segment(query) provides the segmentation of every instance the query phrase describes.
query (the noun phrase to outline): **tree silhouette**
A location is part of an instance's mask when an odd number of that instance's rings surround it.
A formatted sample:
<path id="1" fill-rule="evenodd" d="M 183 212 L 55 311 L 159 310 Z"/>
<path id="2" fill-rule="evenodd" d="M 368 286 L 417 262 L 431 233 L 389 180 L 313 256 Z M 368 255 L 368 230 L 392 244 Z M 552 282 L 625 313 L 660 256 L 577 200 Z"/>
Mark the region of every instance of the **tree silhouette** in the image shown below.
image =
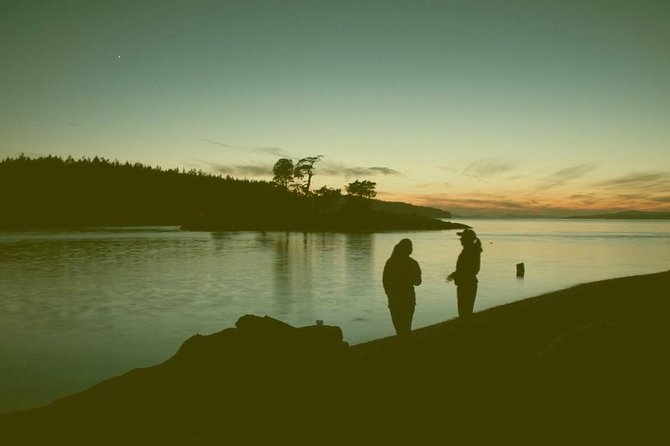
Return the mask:
<path id="1" fill-rule="evenodd" d="M 341 197 L 341 189 L 329 188 L 328 186 L 324 186 L 314 191 L 314 194 L 319 197 L 332 198 L 336 198 Z"/>
<path id="2" fill-rule="evenodd" d="M 349 195 L 365 198 L 372 198 L 376 196 L 376 183 L 368 180 L 361 181 L 357 180 L 352 182 L 345 186 L 345 189 Z"/>
<path id="3" fill-rule="evenodd" d="M 292 160 L 287 158 L 280 158 L 273 167 L 273 175 L 274 173 L 273 181 L 276 185 L 284 189 L 288 189 L 293 181 L 294 177 L 295 168 Z"/>
<path id="4" fill-rule="evenodd" d="M 298 185 L 298 188 L 302 190 L 306 195 L 309 194 L 312 176 L 314 175 L 314 164 L 319 161 L 324 155 L 317 155 L 319 156 L 306 157 L 299 160 L 295 166 L 293 176 L 297 179 L 301 179 L 307 176 L 307 182 L 303 185 Z"/>

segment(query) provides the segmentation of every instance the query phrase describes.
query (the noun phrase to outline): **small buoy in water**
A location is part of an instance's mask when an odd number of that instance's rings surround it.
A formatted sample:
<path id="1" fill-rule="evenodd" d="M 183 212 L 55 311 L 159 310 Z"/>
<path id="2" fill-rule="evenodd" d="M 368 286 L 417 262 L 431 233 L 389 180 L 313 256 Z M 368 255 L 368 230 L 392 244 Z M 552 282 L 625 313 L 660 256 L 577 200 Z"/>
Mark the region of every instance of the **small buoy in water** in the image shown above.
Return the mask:
<path id="1" fill-rule="evenodd" d="M 323 320 L 316 320 L 316 325 L 319 326 L 323 326 Z"/>
<path id="2" fill-rule="evenodd" d="M 516 264 L 516 276 L 519 277 L 524 277 L 525 273 L 525 268 L 524 263 L 520 263 Z"/>

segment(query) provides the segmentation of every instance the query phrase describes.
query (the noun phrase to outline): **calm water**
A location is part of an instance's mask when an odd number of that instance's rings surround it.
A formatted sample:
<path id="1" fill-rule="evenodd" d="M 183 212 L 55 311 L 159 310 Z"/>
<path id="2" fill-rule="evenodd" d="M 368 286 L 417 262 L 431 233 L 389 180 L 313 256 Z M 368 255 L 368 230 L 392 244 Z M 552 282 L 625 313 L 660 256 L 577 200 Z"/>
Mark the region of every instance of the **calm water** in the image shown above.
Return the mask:
<path id="1" fill-rule="evenodd" d="M 209 334 L 231 326 L 244 314 L 270 315 L 297 326 L 312 324 L 317 319 L 342 327 L 346 341 L 352 344 L 394 334 L 380 281 L 384 262 L 398 240 L 406 236 L 414 240 L 414 256 L 422 266 L 424 282 L 418 289 L 414 328 L 456 317 L 455 287 L 443 279 L 452 270 L 461 247 L 454 231 L 391 233 L 365 235 L 258 232 L 220 233 L 182 232 L 172 227 L 150 228 L 97 228 L 89 230 L 46 232 L 0 232 L 0 412 L 43 404 L 133 368 L 155 365 L 172 356 L 184 340 L 196 333 Z M 476 310 L 593 280 L 670 270 L 670 221 L 532 220 L 460 220 L 475 227 L 484 245 Z M 515 263 L 526 264 L 526 277 L 522 280 L 515 278 Z"/>

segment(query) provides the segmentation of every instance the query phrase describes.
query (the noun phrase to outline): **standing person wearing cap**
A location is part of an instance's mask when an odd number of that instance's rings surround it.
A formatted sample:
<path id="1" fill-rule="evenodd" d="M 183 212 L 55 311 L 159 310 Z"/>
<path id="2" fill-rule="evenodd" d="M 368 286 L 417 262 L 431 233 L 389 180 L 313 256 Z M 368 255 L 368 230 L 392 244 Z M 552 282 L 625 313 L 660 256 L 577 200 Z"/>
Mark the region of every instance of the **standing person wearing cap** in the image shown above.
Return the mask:
<path id="1" fill-rule="evenodd" d="M 383 273 L 383 286 L 388 299 L 388 305 L 397 336 L 405 338 L 410 333 L 413 316 L 415 308 L 416 298 L 414 287 L 420 285 L 422 281 L 421 270 L 417 261 L 410 257 L 413 249 L 411 239 L 402 239 L 394 248 L 390 258 L 386 261 Z"/>
<path id="2" fill-rule="evenodd" d="M 476 276 L 480 269 L 480 256 L 482 251 L 481 242 L 472 229 L 466 229 L 458 233 L 463 248 L 457 259 L 456 270 L 447 276 L 447 281 L 454 281 L 457 288 L 457 298 L 459 319 L 468 320 L 472 317 L 478 284 L 478 280 Z"/>

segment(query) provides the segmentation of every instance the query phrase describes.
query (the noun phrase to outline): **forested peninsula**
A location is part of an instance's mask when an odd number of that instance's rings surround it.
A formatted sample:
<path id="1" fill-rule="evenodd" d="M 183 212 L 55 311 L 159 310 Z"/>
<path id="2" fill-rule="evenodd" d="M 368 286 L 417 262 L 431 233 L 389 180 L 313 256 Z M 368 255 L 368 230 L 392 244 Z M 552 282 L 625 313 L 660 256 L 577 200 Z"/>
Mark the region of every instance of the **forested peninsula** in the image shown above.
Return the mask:
<path id="1" fill-rule="evenodd" d="M 0 161 L 0 187 L 3 192 L 2 213 L 0 229 L 15 230 L 66 227 L 142 225 L 177 225 L 189 230 L 223 231 L 230 230 L 265 230 L 367 232 L 390 230 L 433 230 L 462 228 L 466 225 L 438 220 L 451 217 L 447 211 L 402 203 L 386 202 L 352 194 L 343 195 L 337 190 L 325 188 L 319 193 L 301 193 L 281 187 L 271 181 L 257 181 L 210 174 L 199 170 L 167 169 L 135 163 L 113 161 L 98 157 L 77 159 L 52 156 L 33 158 L 22 155 Z"/>

